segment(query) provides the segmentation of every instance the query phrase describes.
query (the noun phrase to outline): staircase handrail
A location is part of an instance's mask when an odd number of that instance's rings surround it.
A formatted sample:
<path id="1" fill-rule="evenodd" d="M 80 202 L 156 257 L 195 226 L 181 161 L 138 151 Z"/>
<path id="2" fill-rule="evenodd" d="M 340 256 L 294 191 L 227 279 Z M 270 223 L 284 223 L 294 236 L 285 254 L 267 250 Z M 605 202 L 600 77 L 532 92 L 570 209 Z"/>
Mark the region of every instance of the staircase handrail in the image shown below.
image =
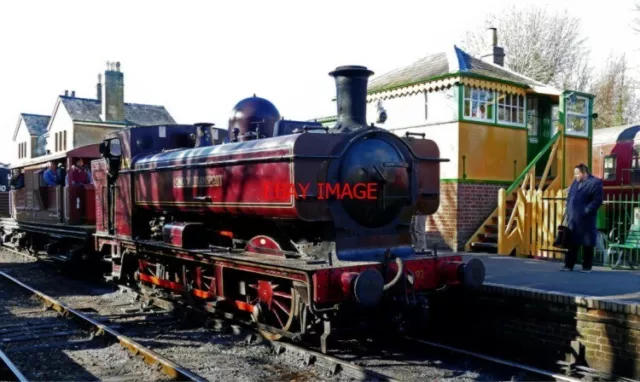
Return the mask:
<path id="1" fill-rule="evenodd" d="M 544 154 L 546 154 L 561 135 L 562 131 L 560 130 L 555 134 L 538 154 L 534 158 L 521 173 L 518 177 L 510 186 L 507 190 L 505 194 L 510 195 L 514 191 L 523 180 L 526 175 L 537 163 L 541 159 Z"/>

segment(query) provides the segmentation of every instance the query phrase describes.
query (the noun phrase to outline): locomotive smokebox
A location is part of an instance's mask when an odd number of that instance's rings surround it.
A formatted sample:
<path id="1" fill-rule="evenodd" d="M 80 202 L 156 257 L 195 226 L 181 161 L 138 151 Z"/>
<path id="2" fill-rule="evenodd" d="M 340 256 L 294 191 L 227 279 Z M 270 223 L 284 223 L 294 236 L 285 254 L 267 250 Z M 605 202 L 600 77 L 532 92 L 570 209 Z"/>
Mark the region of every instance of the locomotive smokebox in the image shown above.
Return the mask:
<path id="1" fill-rule="evenodd" d="M 362 66 L 340 66 L 328 74 L 335 78 L 337 94 L 336 100 L 337 104 L 337 122 L 335 127 L 340 132 L 347 132 L 366 126 L 366 102 L 368 78 L 375 73 Z"/>

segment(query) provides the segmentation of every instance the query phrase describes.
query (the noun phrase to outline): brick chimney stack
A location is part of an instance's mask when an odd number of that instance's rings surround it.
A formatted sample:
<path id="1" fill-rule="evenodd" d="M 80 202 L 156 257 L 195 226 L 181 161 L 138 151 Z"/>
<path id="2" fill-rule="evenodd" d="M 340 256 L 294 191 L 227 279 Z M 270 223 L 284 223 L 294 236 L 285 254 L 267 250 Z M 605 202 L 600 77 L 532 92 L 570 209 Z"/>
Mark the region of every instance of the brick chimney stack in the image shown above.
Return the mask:
<path id="1" fill-rule="evenodd" d="M 97 98 L 100 102 L 102 99 L 102 74 L 98 74 L 98 82 L 96 86 L 97 88 Z"/>
<path id="2" fill-rule="evenodd" d="M 107 62 L 107 69 L 104 74 L 105 76 L 105 81 L 104 86 L 100 85 L 98 88 L 102 90 L 101 101 L 101 116 L 103 121 L 124 122 L 124 87 L 123 74 L 120 70 L 120 63 Z"/>
<path id="3" fill-rule="evenodd" d="M 505 58 L 504 48 L 498 46 L 497 28 L 492 27 L 488 29 L 489 31 L 489 38 L 491 42 L 491 47 L 490 45 L 491 52 L 490 56 L 492 57 L 492 62 L 497 65 L 504 66 L 504 56 Z"/>

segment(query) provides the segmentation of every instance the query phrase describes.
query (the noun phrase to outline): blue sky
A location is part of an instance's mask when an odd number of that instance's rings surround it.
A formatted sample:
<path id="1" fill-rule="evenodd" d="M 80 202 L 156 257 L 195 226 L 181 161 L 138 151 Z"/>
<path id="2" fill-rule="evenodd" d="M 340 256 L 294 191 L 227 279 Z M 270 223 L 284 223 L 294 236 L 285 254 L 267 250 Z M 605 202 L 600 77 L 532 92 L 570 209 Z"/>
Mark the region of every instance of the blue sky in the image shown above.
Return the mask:
<path id="1" fill-rule="evenodd" d="M 20 112 L 51 114 L 56 95 L 75 89 L 77 97 L 95 98 L 97 75 L 105 70 L 105 61 L 120 61 L 125 77 L 125 101 L 165 105 L 179 123 L 207 121 L 226 127 L 229 112 L 236 102 L 255 93 L 272 101 L 286 119 L 303 119 L 335 113 L 330 99 L 335 95 L 335 85 L 327 73 L 337 66 L 347 64 L 366 65 L 378 75 L 457 42 L 467 28 L 483 28 L 483 15 L 509 7 L 511 2 L 494 0 L 437 2 L 433 1 L 239 1 L 218 2 L 208 1 L 110 1 L 101 3 L 85 1 L 35 1 L 3 2 L 0 6 L 0 120 L 3 132 L 0 141 L 0 161 L 11 161 L 11 138 Z M 568 9 L 583 21 L 583 33 L 588 38 L 596 66 L 611 52 L 627 52 L 632 65 L 639 67 L 640 38 L 631 29 L 633 0 L 616 0 L 591 6 L 584 1 L 555 0 L 546 5 L 550 11 Z M 545 2 L 520 0 L 518 6 Z"/>

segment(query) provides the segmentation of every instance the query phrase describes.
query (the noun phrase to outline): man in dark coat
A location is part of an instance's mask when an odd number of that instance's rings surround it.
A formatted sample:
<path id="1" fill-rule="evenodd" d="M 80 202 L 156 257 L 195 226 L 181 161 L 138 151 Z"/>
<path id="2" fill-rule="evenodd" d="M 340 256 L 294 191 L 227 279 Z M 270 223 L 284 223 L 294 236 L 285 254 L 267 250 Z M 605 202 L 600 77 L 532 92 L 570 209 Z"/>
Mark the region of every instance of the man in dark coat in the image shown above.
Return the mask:
<path id="1" fill-rule="evenodd" d="M 597 212 L 603 201 L 603 185 L 601 180 L 591 175 L 587 166 L 582 163 L 574 168 L 574 174 L 575 180 L 571 186 L 568 193 L 567 204 L 565 218 L 565 225 L 570 231 L 568 249 L 565 259 L 565 264 L 562 270 L 568 271 L 572 271 L 576 262 L 578 250 L 582 245 L 583 253 L 582 272 L 587 273 L 591 271 L 593 258 L 598 235 L 596 223 Z"/>

